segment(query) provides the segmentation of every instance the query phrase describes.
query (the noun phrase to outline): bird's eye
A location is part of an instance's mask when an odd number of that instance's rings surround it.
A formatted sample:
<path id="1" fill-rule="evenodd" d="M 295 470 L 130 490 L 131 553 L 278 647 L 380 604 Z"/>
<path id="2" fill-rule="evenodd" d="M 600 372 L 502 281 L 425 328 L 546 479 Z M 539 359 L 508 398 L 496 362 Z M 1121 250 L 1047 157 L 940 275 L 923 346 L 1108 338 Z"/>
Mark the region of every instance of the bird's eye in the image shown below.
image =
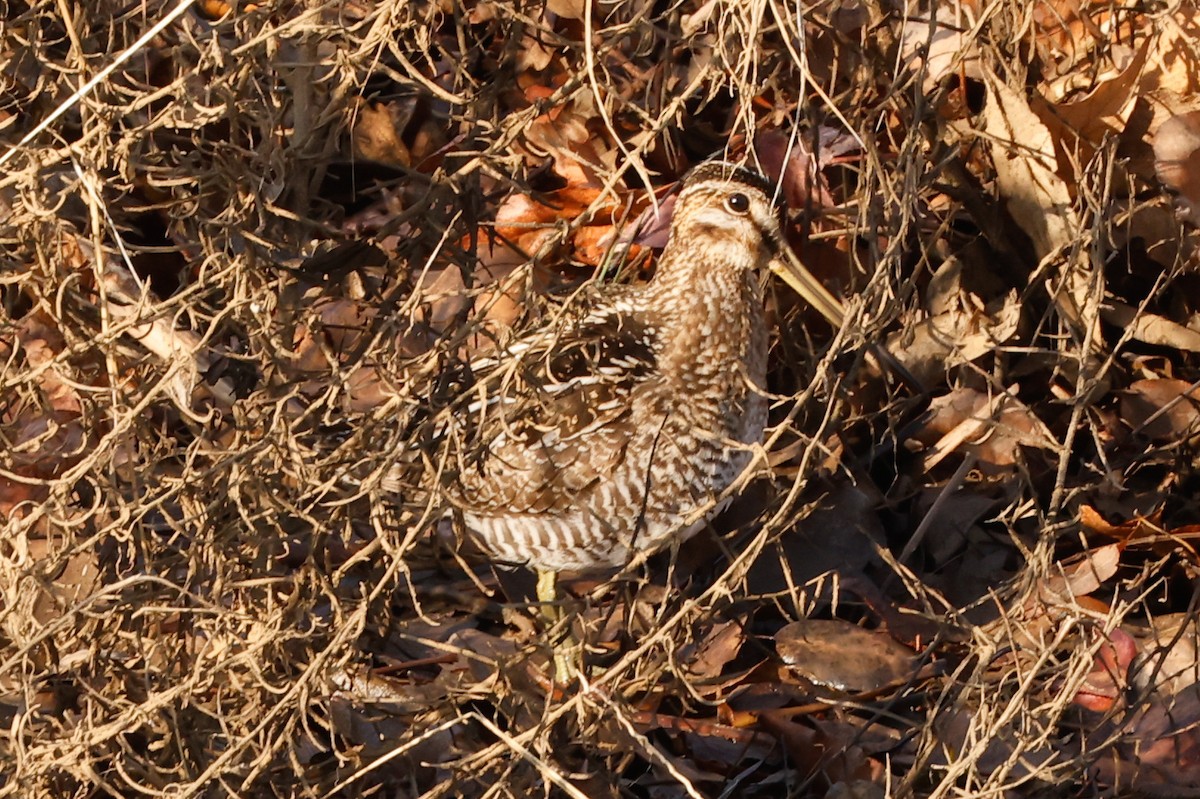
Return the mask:
<path id="1" fill-rule="evenodd" d="M 750 199 L 743 193 L 737 192 L 728 196 L 726 200 L 726 205 L 729 210 L 738 214 L 744 214 L 750 209 Z"/>

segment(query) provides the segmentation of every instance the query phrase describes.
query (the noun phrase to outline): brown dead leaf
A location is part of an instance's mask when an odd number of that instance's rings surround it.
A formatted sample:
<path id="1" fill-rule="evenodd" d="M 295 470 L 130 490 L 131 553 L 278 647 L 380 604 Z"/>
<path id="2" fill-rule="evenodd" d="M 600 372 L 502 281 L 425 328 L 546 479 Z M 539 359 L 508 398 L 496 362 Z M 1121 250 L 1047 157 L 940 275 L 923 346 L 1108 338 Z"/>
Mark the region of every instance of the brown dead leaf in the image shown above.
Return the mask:
<path id="1" fill-rule="evenodd" d="M 586 265 L 597 267 L 607 264 L 612 254 L 621 252 L 617 248 L 622 240 L 619 227 L 596 224 L 584 226 L 577 231 L 572 240 L 573 250 L 576 259 Z M 624 250 L 623 259 L 631 261 L 639 258 L 643 250 L 638 245 L 630 244 Z"/>
<path id="2" fill-rule="evenodd" d="M 521 26 L 522 35 L 520 45 L 516 50 L 517 68 L 521 73 L 539 73 L 544 71 L 550 66 L 556 55 L 556 49 L 550 40 L 553 35 L 554 28 L 552 12 L 547 6 L 542 6 L 534 24 Z"/>
<path id="3" fill-rule="evenodd" d="M 580 20 L 584 18 L 588 3 L 584 0 L 546 0 L 546 8 L 554 14 L 562 18 Z"/>
<path id="4" fill-rule="evenodd" d="M 1101 316 L 1105 321 L 1126 331 L 1132 339 L 1157 346 L 1162 346 L 1189 352 L 1200 352 L 1200 333 L 1158 315 L 1139 310 L 1130 305 L 1111 299 L 1101 306 Z"/>
<path id="5" fill-rule="evenodd" d="M 1070 190 L 1060 174 L 1054 137 L 1037 115 L 1032 111 L 1026 98 L 1002 82 L 989 70 L 986 76 L 989 98 L 981 118 L 991 151 L 996 174 L 996 183 L 1008 211 L 1020 229 L 1030 236 L 1039 259 L 1070 256 L 1073 262 L 1062 264 L 1062 285 L 1051 285 L 1050 293 L 1060 313 L 1082 339 L 1089 332 L 1094 353 L 1102 349 L 1103 339 L 1089 299 L 1092 294 L 1092 269 L 1087 262 L 1084 248 L 1076 246 L 1081 238 L 1082 225 L 1074 208 Z"/>
<path id="6" fill-rule="evenodd" d="M 591 202 L 599 196 L 599 190 L 581 187 L 554 192 L 536 197 L 518 192 L 513 192 L 502 201 L 496 211 L 493 230 L 497 236 L 515 242 L 534 231 L 538 227 L 550 226 L 575 219 L 583 213 Z"/>
<path id="7" fill-rule="evenodd" d="M 982 535 L 978 535 L 977 523 L 986 515 L 995 509 L 998 501 L 994 496 L 974 491 L 955 491 L 947 495 L 943 485 L 930 485 L 921 489 L 916 498 L 913 513 L 924 520 L 929 512 L 935 512 L 936 524 L 922 543 L 933 566 L 939 567 L 960 556 L 964 548 L 973 544 L 978 549 Z M 970 575 L 961 575 L 990 585 L 996 584 L 988 581 L 988 572 L 976 569 Z"/>
<path id="8" fill-rule="evenodd" d="M 27 646 L 44 633 L 47 626 L 93 594 L 100 584 L 101 566 L 97 553 L 91 549 L 70 554 L 64 551 L 71 543 L 63 538 L 49 539 L 42 536 L 20 540 L 10 539 L 7 557 L 0 557 L 0 597 L 6 611 L 0 619 L 5 633 L 21 646 Z"/>
<path id="9" fill-rule="evenodd" d="M 889 337 L 887 347 L 923 385 L 932 386 L 945 382 L 948 369 L 971 362 L 993 351 L 1016 335 L 1021 315 L 1020 299 L 1014 291 L 983 308 L 978 298 L 966 292 L 961 293 L 957 301 L 941 312 L 895 333 Z"/>
<path id="10" fill-rule="evenodd" d="M 794 761 L 808 774 L 821 775 L 831 784 L 864 781 L 875 782 L 882 777 L 880 764 L 868 755 L 858 744 L 862 731 L 842 725 L 817 723 L 815 729 L 797 722 L 786 710 L 764 712 L 760 717 L 762 727 L 779 738 Z"/>
<path id="11" fill-rule="evenodd" d="M 560 105 L 536 118 L 524 131 L 524 149 L 529 156 L 530 165 L 535 166 L 547 157 L 551 159 L 555 173 L 573 187 L 585 186 L 596 187 L 603 185 L 600 173 L 606 162 L 602 154 L 608 151 L 602 147 L 603 138 L 594 136 L 590 126 L 599 118 L 590 91 L 577 94 L 569 103 Z M 546 86 L 534 85 L 526 88 L 525 93 L 530 102 L 548 97 L 554 92 Z"/>
<path id="12" fill-rule="evenodd" d="M 199 14 L 206 19 L 212 22 L 218 21 L 233 11 L 235 6 L 226 0 L 199 0 L 196 7 Z M 248 13 L 258 10 L 263 4 L 250 2 L 235 4 L 239 12 Z"/>
<path id="13" fill-rule="evenodd" d="M 471 275 L 472 288 L 468 289 L 462 270 L 452 265 L 427 272 L 414 288 L 423 299 L 423 320 L 434 332 L 442 332 L 459 318 L 466 308 L 473 307 L 493 335 L 510 327 L 526 309 L 527 289 L 537 293 L 544 292 L 553 281 L 552 272 L 538 264 L 530 264 L 528 253 L 493 236 L 483 235 L 478 258 Z M 557 235 L 557 231 L 542 229 L 522 236 L 521 240 L 537 251 L 541 241 Z M 491 336 L 485 335 L 471 343 L 471 347 L 490 347 L 496 340 Z"/>
<path id="14" fill-rule="evenodd" d="M 824 598 L 831 589 L 827 581 L 812 582 L 824 574 L 839 574 L 843 579 L 852 576 L 877 559 L 876 548 L 884 539 L 884 531 L 877 510 L 880 499 L 859 486 L 847 483 L 832 491 L 819 507 L 798 523 L 796 530 L 782 537 L 774 546 L 766 548 L 752 566 L 747 577 L 748 586 L 753 593 L 768 594 L 810 584 L 804 589 Z"/>
<path id="15" fill-rule="evenodd" d="M 1044 651 L 1047 637 L 1064 616 L 1078 617 L 1084 611 L 1100 617 L 1108 612 L 1108 605 L 1089 596 L 1115 575 L 1120 563 L 1121 545 L 1109 544 L 1082 553 L 1066 562 L 1056 562 L 1051 565 L 1051 570 L 1035 584 L 1018 610 L 1004 609 L 998 618 L 987 625 L 993 634 L 1012 641 L 1014 653 Z"/>
<path id="16" fill-rule="evenodd" d="M 11 475 L 0 476 L 0 517 L 10 517 L 21 504 L 39 502 L 47 496 L 49 488 L 43 481 L 62 473 L 88 454 L 88 444 L 93 438 L 94 430 L 85 429 L 82 420 L 83 402 L 71 373 L 58 359 L 66 344 L 56 325 L 40 311 L 34 311 L 23 317 L 12 331 L 13 345 L 8 345 L 9 356 L 36 376 L 37 402 L 19 403 L 16 399 L 0 404 L 0 422 L 6 447 L 2 464 Z"/>
<path id="17" fill-rule="evenodd" d="M 1130 792 L 1144 796 L 1171 797 L 1200 797 L 1200 685 L 1194 685 L 1176 694 L 1155 694 L 1128 717 L 1102 723 L 1092 734 L 1092 740 L 1117 740 L 1110 754 L 1097 761 L 1091 772 L 1092 781 L 1118 795 Z"/>
<path id="18" fill-rule="evenodd" d="M 400 132 L 407 120 L 401 118 L 404 111 L 395 103 L 380 103 L 370 104 L 363 102 L 359 107 L 351 135 L 353 150 L 356 157 L 391 166 L 410 167 L 412 162 L 411 153 L 401 137 Z M 411 115 L 411 107 L 406 112 Z"/>
<path id="19" fill-rule="evenodd" d="M 1200 388 L 1181 380 L 1166 378 L 1137 380 L 1120 394 L 1121 417 L 1133 430 L 1135 434 L 1143 435 L 1156 442 L 1174 442 L 1187 440 L 1200 431 Z"/>
<path id="20" fill-rule="evenodd" d="M 801 137 L 792 139 L 779 130 L 763 130 L 756 136 L 754 150 L 765 173 L 769 176 L 777 178 L 788 207 L 797 209 L 818 208 L 832 208 L 837 204 L 829 191 L 827 180 L 821 175 L 819 156 L 809 152 L 808 143 Z"/>
<path id="21" fill-rule="evenodd" d="M 1200 225 L 1200 110 L 1192 113 L 1171 116 L 1163 122 L 1153 134 L 1153 144 L 1155 159 L 1155 171 L 1161 181 L 1180 195 L 1180 199 L 1186 210 L 1188 219 L 1194 224 Z"/>
<path id="22" fill-rule="evenodd" d="M 870 23 L 871 19 L 871 9 L 864 0 L 843 0 L 833 5 L 829 10 L 829 23 L 832 29 L 843 35 L 848 35 L 857 32 Z"/>
<path id="23" fill-rule="evenodd" d="M 937 714 L 933 721 L 932 740 L 935 747 L 930 761 L 940 767 L 969 762 L 970 768 L 986 776 L 1005 767 L 1007 781 L 1031 776 L 1055 761 L 1059 756 L 1052 744 L 1044 739 L 1030 740 L 1027 732 L 1010 723 L 997 728 L 971 710 L 957 705 L 946 712 Z"/>
<path id="24" fill-rule="evenodd" d="M 1018 462 L 1020 446 L 1051 450 L 1057 447 L 1053 436 L 1027 405 L 1016 399 L 1015 390 L 999 395 L 991 396 L 969 388 L 960 388 L 931 401 L 925 424 L 911 440 L 926 447 L 923 470 L 928 471 L 945 457 L 966 445 L 973 447 L 980 461 L 997 467 L 1009 467 Z"/>
<path id="25" fill-rule="evenodd" d="M 1119 565 L 1121 548 L 1115 543 L 1081 553 L 1078 558 L 1067 564 L 1059 564 L 1059 574 L 1053 574 L 1042 581 L 1038 593 L 1039 600 L 1048 605 L 1073 605 L 1079 599 L 1086 597 L 1099 589 L 1102 584 L 1114 576 Z"/>
<path id="26" fill-rule="evenodd" d="M 545 244 L 567 232 L 567 224 L 586 214 L 585 223 L 574 230 L 568 243 L 576 260 L 594 267 L 604 263 L 609 251 L 623 243 L 623 237 L 617 226 L 625 221 L 627 215 L 635 214 L 643 201 L 639 199 L 631 202 L 628 210 L 611 201 L 601 202 L 601 190 L 588 186 L 569 186 L 560 190 L 536 196 L 513 193 L 502 202 L 496 213 L 493 237 L 484 229 L 480 237 L 489 242 L 485 263 L 493 269 L 498 262 L 525 261 Z M 626 247 L 628 258 L 637 257 L 641 247 L 631 245 Z M 507 248 L 511 255 L 497 255 L 497 248 Z"/>
<path id="27" fill-rule="evenodd" d="M 1009 212 L 1022 230 L 1032 238 L 1038 255 L 1043 258 L 1072 242 L 1079 227 L 1068 188 L 1060 176 L 1051 133 L 1031 109 L 1027 100 L 992 74 L 988 73 L 989 100 L 983 114 L 984 131 L 988 134 L 999 188 Z"/>
<path id="28" fill-rule="evenodd" d="M 1155 511 L 1145 516 L 1135 516 L 1127 522 L 1117 525 L 1110 524 L 1092 507 L 1085 505 L 1080 508 L 1080 523 L 1085 529 L 1117 541 L 1123 549 L 1134 547 L 1147 548 L 1162 553 L 1182 554 L 1193 563 L 1200 563 L 1200 552 L 1197 547 L 1200 542 L 1200 525 L 1185 525 L 1168 529 L 1163 526 L 1161 510 Z"/>
<path id="29" fill-rule="evenodd" d="M 289 363 L 297 373 L 325 375 L 358 345 L 375 313 L 375 309 L 368 305 L 353 300 L 321 296 L 318 289 L 312 289 L 309 293 L 315 298 L 310 319 L 297 325 L 293 333 L 293 354 Z"/>
<path id="30" fill-rule="evenodd" d="M 1200 93 L 1200 58 L 1197 54 L 1195 44 L 1200 38 L 1200 12 L 1194 0 L 1183 0 L 1172 7 L 1172 11 L 1158 20 L 1139 93 L 1147 97 L 1153 108 L 1153 119 L 1148 126 L 1148 130 L 1156 130 L 1171 116 L 1197 110 L 1197 97 Z"/>
<path id="31" fill-rule="evenodd" d="M 395 752 L 398 741 L 405 741 L 413 737 L 411 732 L 418 713 L 435 706 L 446 696 L 446 686 L 439 681 L 425 682 L 395 679 L 371 673 L 365 669 L 339 670 L 330 677 L 336 688 L 329 697 L 330 720 L 332 728 L 351 746 L 358 748 L 361 756 L 375 758 Z M 450 728 L 429 733 L 416 741 L 399 763 L 411 779 L 414 769 L 455 756 L 455 736 Z"/>
<path id="32" fill-rule="evenodd" d="M 1058 74 L 1077 72 L 1080 64 L 1093 64 L 1097 53 L 1111 44 L 1129 42 L 1145 23 L 1142 15 L 1125 8 L 1116 8 L 1104 0 L 1038 0 L 1031 4 L 1032 33 L 1036 47 L 1045 60 L 1056 65 Z"/>
<path id="33" fill-rule="evenodd" d="M 689 676 L 699 681 L 710 680 L 720 676 L 727 664 L 737 656 L 745 640 L 745 632 L 741 624 L 734 621 L 725 621 L 713 625 L 698 642 L 688 644 L 680 649 L 679 656 Z"/>
<path id="34" fill-rule="evenodd" d="M 1157 616 L 1150 619 L 1150 628 L 1138 635 L 1141 645 L 1141 652 L 1135 661 L 1130 681 L 1140 689 L 1168 695 L 1180 693 L 1193 685 L 1200 684 L 1200 625 L 1193 613 L 1175 613 Z"/>
<path id="35" fill-rule="evenodd" d="M 1031 105 L 1051 132 L 1064 163 L 1073 163 L 1081 167 L 1089 162 L 1106 137 L 1120 135 L 1125 129 L 1139 98 L 1136 89 L 1141 80 L 1150 42 L 1146 40 L 1125 68 L 1101 77 L 1094 88 L 1086 95 L 1069 102 L 1054 102 L 1049 97 L 1035 96 Z"/>
<path id="36" fill-rule="evenodd" d="M 884 633 L 869 631 L 844 621 L 805 619 L 787 625 L 775 634 L 776 646 L 781 659 L 801 678 L 811 684 L 844 692 L 874 691 L 907 680 L 917 672 L 917 661 L 912 651 Z"/>
<path id="37" fill-rule="evenodd" d="M 925 67 L 921 90 L 929 95 L 943 78 L 960 71 L 973 77 L 979 77 L 978 51 L 970 32 L 977 18 L 976 3 L 971 0 L 962 0 L 951 3 L 938 3 L 933 5 L 934 13 L 930 17 L 927 11 L 906 15 L 901 32 L 901 59 L 915 71 Z"/>
<path id="38" fill-rule="evenodd" d="M 1146 535 L 1161 531 L 1161 513 L 1156 513 L 1147 518 L 1138 517 L 1128 522 L 1118 525 L 1110 524 L 1099 511 L 1089 505 L 1081 505 L 1080 510 L 1080 523 L 1085 529 L 1125 543 L 1132 539 L 1145 537 Z"/>
<path id="39" fill-rule="evenodd" d="M 354 156 L 392 167 L 412 167 L 413 157 L 400 137 L 394 117 L 395 103 L 362 103 L 353 130 L 350 134 L 350 141 L 354 144 Z"/>
<path id="40" fill-rule="evenodd" d="M 727 769 L 738 766 L 749 756 L 758 760 L 766 759 L 776 747 L 774 740 L 765 733 L 737 728 L 718 722 L 701 719 L 688 719 L 661 713 L 643 712 L 632 714 L 631 720 L 639 731 L 643 733 L 660 730 L 680 737 L 693 760 L 725 773 Z"/>
<path id="41" fill-rule="evenodd" d="M 1110 237 L 1113 251 L 1125 251 L 1143 249 L 1146 257 L 1165 269 L 1171 268 L 1195 248 L 1194 240 L 1188 237 L 1174 205 L 1167 202 L 1144 203 L 1134 199 L 1114 202 Z"/>
<path id="42" fill-rule="evenodd" d="M 82 411 L 82 403 L 77 391 L 54 361 L 67 344 L 56 326 L 43 312 L 34 311 L 21 319 L 14 332 L 29 370 L 39 372 L 39 386 L 48 407 L 58 415 L 65 417 L 79 415 Z"/>

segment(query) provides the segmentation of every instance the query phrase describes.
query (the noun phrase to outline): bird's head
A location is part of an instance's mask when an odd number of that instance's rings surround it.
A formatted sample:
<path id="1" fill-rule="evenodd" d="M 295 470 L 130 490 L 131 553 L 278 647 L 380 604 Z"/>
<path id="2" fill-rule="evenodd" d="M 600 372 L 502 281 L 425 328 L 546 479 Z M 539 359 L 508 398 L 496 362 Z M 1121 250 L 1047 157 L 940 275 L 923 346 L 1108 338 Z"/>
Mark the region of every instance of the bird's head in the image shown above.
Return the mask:
<path id="1" fill-rule="evenodd" d="M 697 166 L 686 175 L 674 209 L 672 232 L 674 236 L 695 245 L 702 242 L 728 251 L 732 260 L 745 260 L 745 254 L 768 255 L 782 238 L 778 211 L 773 202 L 773 188 L 768 180 L 761 174 L 728 162 L 710 161 Z"/>
<path id="2" fill-rule="evenodd" d="M 773 184 L 762 174 L 729 162 L 709 161 L 694 168 L 684 177 L 681 191 L 676 201 L 671 228 L 671 238 L 691 251 L 703 251 L 725 263 L 750 268 L 765 263 L 835 326 L 840 325 L 845 309 L 798 260 L 784 237 Z"/>

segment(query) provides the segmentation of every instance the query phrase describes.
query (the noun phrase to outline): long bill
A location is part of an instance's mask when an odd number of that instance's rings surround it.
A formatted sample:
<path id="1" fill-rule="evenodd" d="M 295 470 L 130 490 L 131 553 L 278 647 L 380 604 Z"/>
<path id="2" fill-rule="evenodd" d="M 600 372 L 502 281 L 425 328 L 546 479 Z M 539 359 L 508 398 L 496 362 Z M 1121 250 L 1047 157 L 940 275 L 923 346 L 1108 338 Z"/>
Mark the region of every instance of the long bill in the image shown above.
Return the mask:
<path id="1" fill-rule="evenodd" d="M 845 306 L 826 289 L 803 265 L 785 240 L 775 243 L 774 254 L 768 268 L 782 279 L 803 299 L 820 312 L 835 329 L 840 329 L 845 318 Z M 878 369 L 885 369 L 916 394 L 923 394 L 925 390 L 922 381 L 909 370 L 906 365 L 889 352 L 882 343 L 868 343 L 867 360 Z"/>
<path id="2" fill-rule="evenodd" d="M 814 277 L 800 261 L 786 241 L 777 241 L 774 248 L 774 256 L 769 263 L 769 268 L 782 279 L 801 297 L 825 317 L 835 329 L 840 328 L 845 318 L 845 308 L 841 301 L 832 295 L 819 280 Z"/>

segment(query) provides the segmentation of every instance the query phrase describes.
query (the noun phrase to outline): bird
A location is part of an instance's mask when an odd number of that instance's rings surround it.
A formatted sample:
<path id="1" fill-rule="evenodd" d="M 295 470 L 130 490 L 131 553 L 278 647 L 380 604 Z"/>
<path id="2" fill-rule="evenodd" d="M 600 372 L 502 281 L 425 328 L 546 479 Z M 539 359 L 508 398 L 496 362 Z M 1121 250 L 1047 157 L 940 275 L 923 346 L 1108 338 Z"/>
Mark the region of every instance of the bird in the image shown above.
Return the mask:
<path id="1" fill-rule="evenodd" d="M 842 319 L 843 306 L 797 261 L 783 235 L 773 184 L 756 170 L 725 161 L 707 161 L 686 173 L 676 198 L 667 241 L 650 280 L 641 284 L 594 284 L 551 323 L 519 338 L 497 354 L 468 364 L 454 381 L 460 399 L 448 406 L 439 429 L 441 489 L 471 537 L 496 562 L 528 566 L 538 573 L 537 598 L 550 621 L 557 620 L 557 574 L 615 569 L 694 535 L 728 498 L 723 496 L 751 461 L 769 416 L 766 388 L 768 341 L 762 274 L 765 268 L 777 273 L 836 325 Z M 569 680 L 574 667 L 555 650 L 556 680 Z"/>

